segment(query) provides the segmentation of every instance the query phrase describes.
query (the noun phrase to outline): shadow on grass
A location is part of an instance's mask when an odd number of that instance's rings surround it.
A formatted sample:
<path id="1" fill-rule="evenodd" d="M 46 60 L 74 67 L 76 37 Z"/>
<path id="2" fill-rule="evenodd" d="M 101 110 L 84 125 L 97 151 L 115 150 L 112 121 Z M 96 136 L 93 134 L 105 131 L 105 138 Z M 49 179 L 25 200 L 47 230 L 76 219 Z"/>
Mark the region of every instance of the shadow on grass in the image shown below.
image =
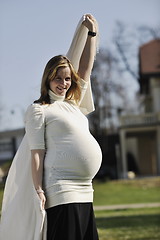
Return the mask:
<path id="1" fill-rule="evenodd" d="M 124 227 L 131 227 L 135 228 L 142 227 L 142 228 L 151 227 L 155 228 L 156 227 L 158 228 L 160 225 L 160 215 L 156 214 L 151 215 L 150 213 L 150 215 L 146 215 L 128 216 L 104 217 L 96 217 L 96 223 L 98 228 L 105 229 L 119 228 Z"/>

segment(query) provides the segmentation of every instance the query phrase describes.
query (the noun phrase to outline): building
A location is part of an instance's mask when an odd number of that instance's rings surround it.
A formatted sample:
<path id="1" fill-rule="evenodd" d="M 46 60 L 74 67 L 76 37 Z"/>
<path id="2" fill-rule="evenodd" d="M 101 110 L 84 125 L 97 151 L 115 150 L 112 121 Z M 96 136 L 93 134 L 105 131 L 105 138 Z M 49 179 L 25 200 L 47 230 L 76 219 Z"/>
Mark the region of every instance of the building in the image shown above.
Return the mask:
<path id="1" fill-rule="evenodd" d="M 20 128 L 22 129 L 11 130 L 0 132 L 0 164 L 4 162 L 5 161 L 12 160 L 21 142 L 24 135 L 24 128 Z"/>
<path id="2" fill-rule="evenodd" d="M 160 39 L 156 39 L 141 46 L 139 50 L 139 74 L 140 94 L 142 94 L 144 98 L 144 112 L 138 115 L 122 116 L 120 120 L 120 127 L 119 131 L 120 137 L 121 161 L 120 172 L 122 178 L 126 178 L 128 175 L 128 171 L 132 171 L 141 176 L 153 176 L 160 175 Z"/>

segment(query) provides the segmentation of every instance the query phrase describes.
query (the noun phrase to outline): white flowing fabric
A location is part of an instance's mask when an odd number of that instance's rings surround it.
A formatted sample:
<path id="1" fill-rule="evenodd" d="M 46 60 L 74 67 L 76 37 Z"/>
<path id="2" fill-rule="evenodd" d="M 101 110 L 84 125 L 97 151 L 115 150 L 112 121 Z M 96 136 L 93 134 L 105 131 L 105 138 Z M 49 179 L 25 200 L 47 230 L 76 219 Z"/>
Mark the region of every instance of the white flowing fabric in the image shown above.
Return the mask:
<path id="1" fill-rule="evenodd" d="M 68 51 L 66 56 L 69 58 L 76 71 L 78 71 L 79 64 L 80 58 L 82 54 L 86 41 L 88 33 L 88 29 L 81 23 L 84 21 L 85 17 L 83 15 L 79 22 L 76 29 L 71 45 Z M 81 102 L 81 106 L 82 110 L 84 107 L 85 111 L 82 112 L 87 115 L 89 113 L 95 110 L 94 105 L 91 88 L 90 77 L 84 81 L 88 81 L 88 87 L 82 101 Z M 99 40 L 99 36 L 97 31 L 96 41 L 95 52 L 95 56 L 98 49 Z M 96 22 L 96 27 L 98 32 L 98 23 Z"/>
<path id="2" fill-rule="evenodd" d="M 31 153 L 28 145 L 26 136 L 24 136 L 21 144 L 14 158 L 7 178 L 3 199 L 0 228 L 0 240 L 46 240 L 46 233 L 47 225 L 46 214 L 45 210 L 42 210 L 41 202 L 34 188 L 32 179 L 31 168 Z M 83 16 L 79 23 L 75 32 L 71 46 L 67 54 L 68 59 L 69 58 L 76 70 L 78 70 L 79 61 L 87 38 L 88 31 L 86 27 L 82 25 L 84 18 Z M 84 96 L 81 102 L 80 106 L 83 110 L 83 113 L 87 114 L 94 110 L 94 106 L 93 102 L 91 89 L 90 84 L 90 78 L 89 81 L 88 87 Z"/>
<path id="3" fill-rule="evenodd" d="M 0 239 L 3 240 L 38 240 L 45 239 L 46 233 L 46 225 L 45 210 L 42 211 L 41 202 L 33 186 L 31 171 L 31 153 L 28 145 L 26 136 L 24 136 L 21 144 L 15 156 L 8 175 L 5 187 L 2 209 L 2 213 L 0 229 Z"/>

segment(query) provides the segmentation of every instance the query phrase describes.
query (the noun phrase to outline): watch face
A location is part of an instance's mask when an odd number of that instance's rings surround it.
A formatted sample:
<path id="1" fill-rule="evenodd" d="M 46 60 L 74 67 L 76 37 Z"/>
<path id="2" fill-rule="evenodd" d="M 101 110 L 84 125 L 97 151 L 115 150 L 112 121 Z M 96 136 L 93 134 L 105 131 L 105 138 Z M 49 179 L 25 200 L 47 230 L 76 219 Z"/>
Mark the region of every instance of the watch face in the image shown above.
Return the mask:
<path id="1" fill-rule="evenodd" d="M 89 35 L 94 37 L 95 35 L 96 37 L 96 32 L 93 32 L 89 31 L 88 34 Z"/>

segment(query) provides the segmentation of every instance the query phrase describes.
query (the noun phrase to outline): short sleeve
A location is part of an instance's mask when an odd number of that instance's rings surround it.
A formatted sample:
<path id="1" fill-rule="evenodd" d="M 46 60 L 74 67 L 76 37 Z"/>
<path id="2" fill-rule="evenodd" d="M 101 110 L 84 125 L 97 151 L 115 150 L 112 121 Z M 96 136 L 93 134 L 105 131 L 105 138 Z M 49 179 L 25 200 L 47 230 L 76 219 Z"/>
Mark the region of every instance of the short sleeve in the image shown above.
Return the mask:
<path id="1" fill-rule="evenodd" d="M 95 110 L 93 98 L 92 93 L 91 87 L 90 80 L 89 81 L 85 81 L 82 79 L 80 79 L 81 93 L 81 98 L 79 102 L 79 107 L 83 114 L 87 115 L 88 114 L 94 111 Z"/>
<path id="2" fill-rule="evenodd" d="M 44 116 L 43 107 L 39 104 L 33 104 L 28 107 L 28 108 L 25 115 L 25 127 L 27 138 L 29 145 L 30 149 L 45 149 L 45 120 Z"/>

